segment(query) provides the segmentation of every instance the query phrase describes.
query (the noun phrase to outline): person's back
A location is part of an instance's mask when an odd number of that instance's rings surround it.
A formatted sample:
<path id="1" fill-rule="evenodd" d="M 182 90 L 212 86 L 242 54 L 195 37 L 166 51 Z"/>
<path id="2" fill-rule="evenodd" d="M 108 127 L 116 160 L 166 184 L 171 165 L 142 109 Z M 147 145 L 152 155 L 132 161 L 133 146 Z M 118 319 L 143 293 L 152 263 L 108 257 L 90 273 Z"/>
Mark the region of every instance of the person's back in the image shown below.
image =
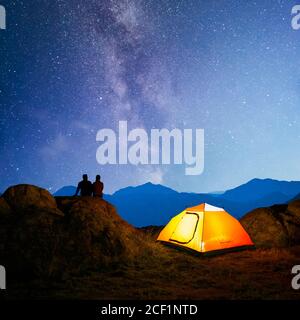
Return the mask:
<path id="1" fill-rule="evenodd" d="M 104 186 L 100 179 L 102 178 L 98 175 L 96 176 L 96 180 L 93 184 L 93 196 L 96 197 L 101 197 L 102 199 L 103 195 L 103 192 Z"/>
<path id="2" fill-rule="evenodd" d="M 88 179 L 87 175 L 83 175 L 83 180 L 78 183 L 78 185 L 75 196 L 77 196 L 80 190 L 80 195 L 83 196 L 91 196 L 92 194 L 92 184 Z"/>
<path id="3" fill-rule="evenodd" d="M 92 183 L 90 181 L 86 181 L 84 180 L 79 183 L 81 192 L 80 193 L 81 196 L 91 196 L 92 192 Z"/>

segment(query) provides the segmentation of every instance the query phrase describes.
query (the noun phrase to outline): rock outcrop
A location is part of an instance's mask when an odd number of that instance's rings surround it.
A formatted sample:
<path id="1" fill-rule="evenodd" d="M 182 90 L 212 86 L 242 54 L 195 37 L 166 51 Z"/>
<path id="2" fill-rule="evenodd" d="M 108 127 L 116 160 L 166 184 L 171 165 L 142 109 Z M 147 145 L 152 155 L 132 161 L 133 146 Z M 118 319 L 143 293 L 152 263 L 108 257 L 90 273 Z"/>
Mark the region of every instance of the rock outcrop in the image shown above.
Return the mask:
<path id="1" fill-rule="evenodd" d="M 4 192 L 3 197 L 7 202 L 12 209 L 16 211 L 21 211 L 30 207 L 45 208 L 50 208 L 54 209 L 57 208 L 56 201 L 48 191 L 41 188 L 34 186 L 28 185 L 22 184 L 24 185 L 13 186 L 9 188 Z"/>
<path id="2" fill-rule="evenodd" d="M 140 239 L 143 234 L 121 219 L 113 206 L 104 200 L 88 197 L 69 197 L 53 198 L 48 191 L 29 185 L 18 185 L 8 189 L 0 199 L 0 263 L 6 266 L 10 273 L 39 277 L 62 276 L 68 273 L 82 273 L 91 270 L 99 270 L 115 263 L 130 263 L 147 245 Z"/>
<path id="3" fill-rule="evenodd" d="M 3 197 L 0 197 L 0 221 L 4 220 L 2 219 L 6 219 L 10 217 L 11 217 L 12 212 L 10 208 L 10 207 L 6 201 Z"/>
<path id="4" fill-rule="evenodd" d="M 245 215 L 241 220 L 242 225 L 249 234 L 256 247 L 285 247 L 300 244 L 300 201 L 298 200 L 285 205 L 277 205 L 267 208 L 259 208 Z"/>

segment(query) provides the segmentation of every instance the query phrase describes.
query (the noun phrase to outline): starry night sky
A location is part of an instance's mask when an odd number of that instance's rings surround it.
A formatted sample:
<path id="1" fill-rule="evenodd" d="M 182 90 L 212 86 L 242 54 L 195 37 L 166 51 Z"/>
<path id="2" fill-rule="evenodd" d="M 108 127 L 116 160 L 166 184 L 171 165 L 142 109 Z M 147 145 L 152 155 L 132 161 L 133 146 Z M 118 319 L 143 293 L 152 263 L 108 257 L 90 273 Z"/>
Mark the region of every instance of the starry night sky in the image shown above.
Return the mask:
<path id="1" fill-rule="evenodd" d="M 86 171 L 92 178 L 99 172 L 102 176 L 108 193 L 123 187 L 148 182 L 160 183 L 181 191 L 204 192 L 222 190 L 235 186 L 255 177 L 300 181 L 300 32 L 291 29 L 291 10 L 296 1 L 263 0 L 257 1 L 217 0 L 96 0 L 8 1 L 0 0 L 7 10 L 7 30 L 0 32 L 0 191 L 13 184 L 28 183 L 39 185 L 53 191 L 65 185 L 75 185 Z M 102 128 L 116 129 L 119 120 L 128 120 L 129 129 L 144 128 L 148 131 L 152 128 L 205 128 L 205 170 L 201 176 L 184 176 L 185 165 L 157 166 L 100 166 L 96 160 L 96 132 Z"/>

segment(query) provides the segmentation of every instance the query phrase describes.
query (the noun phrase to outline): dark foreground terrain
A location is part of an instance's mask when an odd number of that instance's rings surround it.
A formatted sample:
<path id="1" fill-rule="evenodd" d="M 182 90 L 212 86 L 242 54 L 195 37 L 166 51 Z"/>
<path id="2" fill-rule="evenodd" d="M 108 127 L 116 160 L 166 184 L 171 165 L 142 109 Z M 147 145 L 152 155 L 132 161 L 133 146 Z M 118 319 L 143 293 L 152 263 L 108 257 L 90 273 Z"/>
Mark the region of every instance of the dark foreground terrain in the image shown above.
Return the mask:
<path id="1" fill-rule="evenodd" d="M 214 256 L 196 256 L 187 252 L 168 247 L 155 241 L 160 229 L 156 227 L 137 229 L 123 220 L 112 205 L 105 201 L 88 197 L 60 197 L 54 198 L 45 190 L 31 185 L 20 185 L 9 188 L 0 199 L 0 264 L 7 268 L 7 290 L 0 294 L 7 299 L 300 299 L 300 291 L 293 290 L 291 284 L 293 276 L 291 272 L 294 265 L 300 265 L 300 201 L 294 201 L 288 204 L 255 210 L 244 217 L 241 222 L 250 235 L 257 248 L 253 250 L 235 252 Z"/>
<path id="2" fill-rule="evenodd" d="M 287 249 L 260 249 L 247 251 L 235 252 L 213 257 L 199 257 L 157 244 L 153 244 L 159 252 L 157 256 L 142 260 L 131 266 L 120 265 L 102 272 L 93 272 L 88 275 L 70 277 L 62 281 L 49 281 L 17 282 L 9 284 L 8 297 L 20 299 L 26 298 L 33 299 L 176 299 L 300 299 L 300 291 L 293 290 L 291 286 L 291 269 L 296 263 L 300 264 L 300 246 Z"/>

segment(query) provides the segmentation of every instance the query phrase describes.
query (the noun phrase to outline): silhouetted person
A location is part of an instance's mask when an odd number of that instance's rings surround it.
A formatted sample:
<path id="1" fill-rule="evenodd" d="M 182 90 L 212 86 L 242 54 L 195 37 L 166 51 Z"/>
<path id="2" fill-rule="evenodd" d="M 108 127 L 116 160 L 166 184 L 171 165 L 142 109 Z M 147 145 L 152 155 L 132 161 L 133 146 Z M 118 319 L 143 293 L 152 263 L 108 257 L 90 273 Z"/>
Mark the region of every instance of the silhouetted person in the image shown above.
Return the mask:
<path id="1" fill-rule="evenodd" d="M 93 184 L 93 195 L 94 197 L 98 197 L 102 198 L 103 197 L 103 193 L 104 185 L 102 181 L 101 180 L 100 174 L 96 176 L 96 180 Z"/>
<path id="2" fill-rule="evenodd" d="M 78 186 L 76 191 L 75 196 L 77 196 L 80 190 L 80 195 L 83 196 L 91 196 L 93 191 L 93 187 L 91 182 L 88 179 L 87 173 L 82 176 L 83 178 L 83 180 L 78 183 Z"/>

